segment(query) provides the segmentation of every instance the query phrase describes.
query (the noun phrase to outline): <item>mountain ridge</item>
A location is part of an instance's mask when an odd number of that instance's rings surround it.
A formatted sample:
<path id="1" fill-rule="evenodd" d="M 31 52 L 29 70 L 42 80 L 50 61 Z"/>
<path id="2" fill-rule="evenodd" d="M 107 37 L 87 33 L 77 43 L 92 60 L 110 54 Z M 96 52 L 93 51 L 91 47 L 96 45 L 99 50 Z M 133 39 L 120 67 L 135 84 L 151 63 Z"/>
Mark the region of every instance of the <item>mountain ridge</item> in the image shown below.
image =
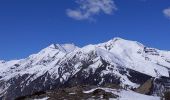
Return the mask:
<path id="1" fill-rule="evenodd" d="M 0 62 L 0 91 L 1 89 L 0 96 L 2 99 L 15 98 L 19 96 L 27 95 L 38 91 L 47 90 L 57 88 L 64 85 L 78 85 L 82 84 L 97 85 L 103 85 L 108 83 L 112 83 L 120 85 L 124 87 L 126 86 L 130 89 L 139 87 L 141 85 L 146 81 L 152 77 L 156 78 L 165 77 L 169 78 L 170 64 L 170 52 L 147 47 L 140 43 L 136 41 L 125 40 L 121 38 L 115 38 L 106 42 L 97 44 L 92 44 L 85 46 L 81 48 L 76 46 L 73 44 L 53 44 L 43 49 L 36 54 L 31 55 L 25 59 Z M 142 75 L 145 78 L 140 79 Z M 14 93 L 10 91 L 13 89 Z"/>

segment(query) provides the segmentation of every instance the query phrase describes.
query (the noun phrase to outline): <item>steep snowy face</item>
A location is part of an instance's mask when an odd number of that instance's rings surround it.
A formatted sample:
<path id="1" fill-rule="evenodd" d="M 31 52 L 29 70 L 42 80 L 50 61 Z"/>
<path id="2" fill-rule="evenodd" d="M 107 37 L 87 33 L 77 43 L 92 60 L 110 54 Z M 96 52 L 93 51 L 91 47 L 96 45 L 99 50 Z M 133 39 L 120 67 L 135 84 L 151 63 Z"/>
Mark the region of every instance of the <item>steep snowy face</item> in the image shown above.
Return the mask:
<path id="1" fill-rule="evenodd" d="M 32 55 L 25 59 L 18 60 L 14 60 L 5 62 L 2 61 L 0 64 L 0 96 L 3 94 L 8 93 L 9 90 L 9 95 L 11 94 L 12 96 L 12 93 L 10 93 L 10 88 L 13 88 L 19 86 L 17 91 L 23 91 L 23 93 L 28 90 L 27 87 L 33 88 L 35 87 L 31 87 L 30 84 L 37 84 L 33 81 L 38 81 L 42 84 L 43 82 L 44 86 L 36 87 L 42 89 L 48 85 L 46 82 L 50 81 L 54 83 L 56 83 L 52 81 L 58 79 L 60 75 L 58 70 L 60 66 L 59 65 L 60 60 L 62 60 L 68 53 L 72 52 L 76 49 L 78 49 L 78 47 L 77 47 L 72 44 L 67 44 L 61 45 L 57 44 L 53 44 L 48 47 L 40 51 L 39 53 L 35 54 Z M 41 77 L 42 77 L 42 79 L 37 79 Z M 49 84 L 53 84 L 51 83 L 49 82 Z M 45 80 L 43 79 L 44 76 Z M 18 81 L 19 83 L 19 84 L 17 83 Z M 30 91 L 29 91 L 29 92 L 33 93 Z"/>
<path id="2" fill-rule="evenodd" d="M 169 61 L 168 54 L 170 53 L 166 52 L 152 48 L 145 47 L 145 46 L 135 41 L 130 41 L 119 38 L 115 38 L 115 39 L 109 41 L 105 43 L 99 44 L 98 47 L 107 51 L 111 54 L 110 55 L 109 58 L 107 55 L 107 59 L 112 59 L 113 61 L 113 57 L 115 57 L 121 61 L 123 63 L 118 63 L 125 67 L 142 73 L 149 75 L 153 77 L 155 77 L 164 76 L 169 77 L 169 74 L 167 68 L 169 68 L 170 64 L 168 61 Z M 106 54 L 103 55 L 106 56 Z"/>
<path id="3" fill-rule="evenodd" d="M 7 80 L 11 78 L 16 76 L 17 75 L 30 74 L 30 75 L 35 74 L 37 75 L 37 77 L 42 75 L 51 69 L 53 69 L 52 73 L 53 71 L 54 73 L 56 66 L 60 59 L 61 60 L 66 55 L 71 52 L 75 50 L 75 49 L 79 47 L 77 47 L 71 44 L 67 44 L 61 45 L 57 44 L 53 44 L 48 47 L 40 51 L 39 53 L 35 54 L 32 55 L 25 59 L 11 61 L 5 62 L 0 64 L 0 77 L 1 75 L 2 79 Z M 57 76 L 57 73 L 56 74 Z"/>

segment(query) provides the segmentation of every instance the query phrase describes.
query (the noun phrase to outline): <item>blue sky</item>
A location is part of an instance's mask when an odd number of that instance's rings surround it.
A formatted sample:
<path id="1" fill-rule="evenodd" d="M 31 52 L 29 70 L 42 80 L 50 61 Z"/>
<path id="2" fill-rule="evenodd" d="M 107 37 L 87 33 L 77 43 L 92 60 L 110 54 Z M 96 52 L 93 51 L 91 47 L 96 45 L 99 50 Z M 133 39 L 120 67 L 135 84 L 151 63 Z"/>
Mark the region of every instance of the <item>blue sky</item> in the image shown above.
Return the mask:
<path id="1" fill-rule="evenodd" d="M 98 2 L 101 6 L 95 6 L 95 0 L 91 6 L 91 1 L 87 2 L 80 0 L 1 0 L 0 3 L 0 59 L 4 59 L 6 60 L 23 58 L 33 53 L 35 53 L 49 45 L 53 43 L 73 43 L 79 46 L 83 46 L 90 43 L 94 44 L 106 41 L 115 37 L 120 37 L 126 39 L 139 41 L 145 45 L 150 47 L 154 47 L 159 49 L 170 50 L 170 9 L 169 11 L 170 4 L 170 0 L 108 0 L 111 3 L 108 3 L 107 8 L 101 4 L 107 0 L 99 0 L 103 2 Z M 89 9 L 93 11 L 91 13 Z M 82 8 L 85 6 L 87 8 Z M 97 11 L 95 8 L 97 7 Z"/>

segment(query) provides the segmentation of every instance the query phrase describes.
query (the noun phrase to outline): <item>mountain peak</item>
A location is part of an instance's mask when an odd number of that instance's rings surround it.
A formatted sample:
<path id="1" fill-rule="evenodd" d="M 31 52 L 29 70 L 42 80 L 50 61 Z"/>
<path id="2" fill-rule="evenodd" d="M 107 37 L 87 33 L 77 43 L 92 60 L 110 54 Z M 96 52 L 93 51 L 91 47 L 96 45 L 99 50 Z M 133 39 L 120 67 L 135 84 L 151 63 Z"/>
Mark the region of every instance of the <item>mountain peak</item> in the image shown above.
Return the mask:
<path id="1" fill-rule="evenodd" d="M 73 44 L 64 44 L 60 45 L 65 49 L 65 51 L 69 53 L 73 51 L 77 48 L 80 48 L 76 46 L 72 43 Z"/>
<path id="2" fill-rule="evenodd" d="M 112 40 L 116 41 L 117 40 L 125 40 L 125 39 L 118 37 L 114 37 Z"/>
<path id="3" fill-rule="evenodd" d="M 52 45 L 48 46 L 49 48 L 56 49 L 56 44 L 50 44 Z"/>
<path id="4" fill-rule="evenodd" d="M 63 52 L 67 53 L 71 52 L 77 48 L 79 48 L 73 44 L 52 44 L 48 47 L 46 48 L 57 49 Z"/>
<path id="5" fill-rule="evenodd" d="M 98 45 L 99 47 L 103 47 L 108 50 L 109 50 L 109 51 L 113 49 L 122 50 L 126 50 L 124 49 L 129 50 L 131 51 L 131 50 L 136 52 L 137 51 L 140 49 L 143 49 L 145 46 L 142 44 L 136 41 L 127 40 L 119 37 L 116 37 L 106 42 L 99 44 Z"/>

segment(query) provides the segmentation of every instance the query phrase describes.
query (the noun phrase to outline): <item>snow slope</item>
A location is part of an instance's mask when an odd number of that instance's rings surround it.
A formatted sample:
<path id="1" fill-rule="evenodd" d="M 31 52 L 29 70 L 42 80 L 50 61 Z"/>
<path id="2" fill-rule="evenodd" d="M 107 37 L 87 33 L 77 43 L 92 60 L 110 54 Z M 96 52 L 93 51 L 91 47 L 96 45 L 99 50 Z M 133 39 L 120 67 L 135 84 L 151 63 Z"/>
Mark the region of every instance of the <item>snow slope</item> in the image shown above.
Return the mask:
<path id="1" fill-rule="evenodd" d="M 95 88 L 87 91 L 82 92 L 85 93 L 91 93 L 95 91 L 97 89 L 101 89 L 105 91 L 106 92 L 112 93 L 119 96 L 116 100 L 160 100 L 162 99 L 159 97 L 154 96 L 150 96 L 142 94 L 137 93 L 129 90 L 117 90 L 109 88 Z M 111 98 L 108 100 L 114 100 L 116 99 Z"/>
<path id="2" fill-rule="evenodd" d="M 107 56 L 106 59 L 110 59 L 114 60 L 110 62 L 117 61 L 112 57 L 116 57 L 117 60 L 122 61 L 124 62 L 120 63 L 118 63 L 126 67 L 148 75 L 155 77 L 160 76 L 158 75 L 169 77 L 169 74 L 167 68 L 165 68 L 168 67 L 169 69 L 170 67 L 170 63 L 166 60 L 164 59 L 169 59 L 169 52 L 159 50 L 155 49 L 152 50 L 154 51 L 145 51 L 150 49 L 141 44 L 135 41 L 131 41 L 122 39 L 120 38 L 114 38 L 114 39 L 109 41 L 105 43 L 100 44 L 97 46 L 103 49 L 108 51 L 109 53 L 103 55 Z M 154 54 L 156 51 L 157 55 Z M 109 57 L 108 55 L 110 52 L 110 56 Z M 167 66 L 165 67 L 162 66 Z"/>

